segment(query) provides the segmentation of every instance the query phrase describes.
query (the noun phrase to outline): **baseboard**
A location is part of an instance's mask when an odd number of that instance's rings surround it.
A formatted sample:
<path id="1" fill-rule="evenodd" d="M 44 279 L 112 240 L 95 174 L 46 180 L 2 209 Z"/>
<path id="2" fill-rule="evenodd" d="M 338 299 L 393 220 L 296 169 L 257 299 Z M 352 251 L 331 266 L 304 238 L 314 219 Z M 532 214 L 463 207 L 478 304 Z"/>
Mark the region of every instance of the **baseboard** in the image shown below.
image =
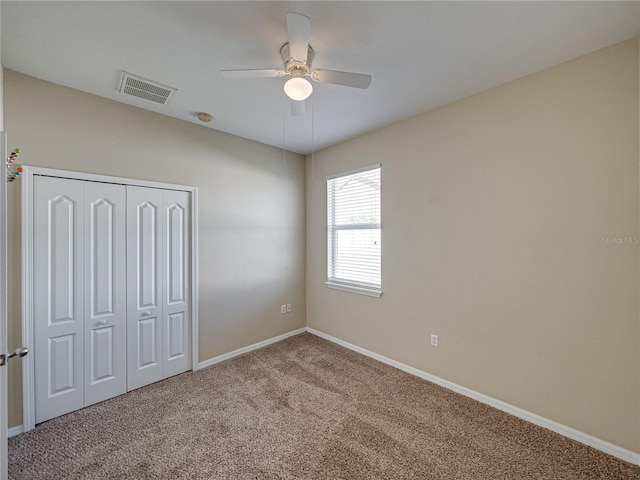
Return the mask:
<path id="1" fill-rule="evenodd" d="M 306 327 L 301 328 L 257 343 L 220 355 L 199 363 L 194 370 L 198 370 L 235 357 L 272 344 L 280 341 L 292 336 L 306 332 Z"/>
<path id="2" fill-rule="evenodd" d="M 306 331 L 320 337 L 359 353 L 446 388 L 493 407 L 497 409 L 577 441 L 630 463 L 640 466 L 640 453 L 636 453 L 592 436 L 580 431 L 548 419 L 462 386 L 441 378 L 352 344 L 307 326 Z"/>
<path id="3" fill-rule="evenodd" d="M 14 437 L 23 433 L 24 432 L 22 424 L 14 427 L 10 427 L 7 432 L 7 435 L 9 438 Z"/>

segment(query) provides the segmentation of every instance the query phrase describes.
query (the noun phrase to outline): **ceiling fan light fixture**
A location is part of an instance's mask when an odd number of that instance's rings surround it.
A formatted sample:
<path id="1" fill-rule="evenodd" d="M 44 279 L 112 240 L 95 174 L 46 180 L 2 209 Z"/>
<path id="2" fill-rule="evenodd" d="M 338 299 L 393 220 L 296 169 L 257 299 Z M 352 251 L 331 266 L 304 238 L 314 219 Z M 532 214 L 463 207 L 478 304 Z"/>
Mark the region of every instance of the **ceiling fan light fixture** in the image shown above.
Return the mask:
<path id="1" fill-rule="evenodd" d="M 312 94 L 313 90 L 313 86 L 309 81 L 302 77 L 293 77 L 284 84 L 284 90 L 287 96 L 291 99 L 295 101 L 301 101 L 305 100 Z"/>

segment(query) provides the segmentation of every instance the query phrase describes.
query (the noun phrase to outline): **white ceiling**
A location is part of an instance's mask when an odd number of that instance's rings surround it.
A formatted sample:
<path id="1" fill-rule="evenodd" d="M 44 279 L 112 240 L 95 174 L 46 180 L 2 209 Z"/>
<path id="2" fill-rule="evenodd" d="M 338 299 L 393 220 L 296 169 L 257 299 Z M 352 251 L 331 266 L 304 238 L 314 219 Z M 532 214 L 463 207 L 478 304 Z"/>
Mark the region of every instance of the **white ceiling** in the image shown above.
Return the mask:
<path id="1" fill-rule="evenodd" d="M 285 142 L 286 149 L 305 154 L 328 146 L 640 34 L 640 2 L 405 2 L 325 1 L 303 2 L 71 1 L 1 1 L 1 50 L 3 66 L 35 77 L 195 123 L 198 110 L 213 114 L 214 120 L 206 126 L 279 147 Z M 368 91 L 327 84 L 316 84 L 305 116 L 292 116 L 282 92 L 283 78 L 230 81 L 220 78 L 219 69 L 281 68 L 280 47 L 288 40 L 285 14 L 291 10 L 312 18 L 311 44 L 315 51 L 314 68 L 370 73 L 373 79 Z M 120 74 L 123 70 L 179 89 L 165 106 L 118 93 Z"/>

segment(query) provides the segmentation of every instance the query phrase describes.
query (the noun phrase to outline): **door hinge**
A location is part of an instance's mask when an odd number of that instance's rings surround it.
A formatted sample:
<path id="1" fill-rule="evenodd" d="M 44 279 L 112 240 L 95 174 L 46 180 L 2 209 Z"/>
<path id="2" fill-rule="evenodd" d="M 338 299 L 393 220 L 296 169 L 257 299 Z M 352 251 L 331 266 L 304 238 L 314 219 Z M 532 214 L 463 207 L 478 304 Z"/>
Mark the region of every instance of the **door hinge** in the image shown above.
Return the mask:
<path id="1" fill-rule="evenodd" d="M 0 367 L 5 366 L 8 359 L 15 357 L 21 358 L 27 355 L 29 351 L 26 347 L 20 347 L 13 351 L 13 352 L 5 354 L 0 354 Z"/>

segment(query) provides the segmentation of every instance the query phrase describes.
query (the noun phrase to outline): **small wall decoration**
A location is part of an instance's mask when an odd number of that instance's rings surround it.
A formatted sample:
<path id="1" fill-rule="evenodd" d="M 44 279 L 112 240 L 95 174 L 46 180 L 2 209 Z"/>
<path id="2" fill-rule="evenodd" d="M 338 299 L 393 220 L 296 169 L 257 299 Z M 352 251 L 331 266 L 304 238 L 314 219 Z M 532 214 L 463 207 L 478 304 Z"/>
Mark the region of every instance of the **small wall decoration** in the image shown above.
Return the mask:
<path id="1" fill-rule="evenodd" d="M 10 183 L 14 182 L 19 175 L 23 172 L 23 168 L 19 166 L 14 170 L 12 172 L 12 165 L 13 163 L 20 153 L 20 149 L 16 148 L 11 152 L 6 161 L 7 171 L 7 182 Z"/>

